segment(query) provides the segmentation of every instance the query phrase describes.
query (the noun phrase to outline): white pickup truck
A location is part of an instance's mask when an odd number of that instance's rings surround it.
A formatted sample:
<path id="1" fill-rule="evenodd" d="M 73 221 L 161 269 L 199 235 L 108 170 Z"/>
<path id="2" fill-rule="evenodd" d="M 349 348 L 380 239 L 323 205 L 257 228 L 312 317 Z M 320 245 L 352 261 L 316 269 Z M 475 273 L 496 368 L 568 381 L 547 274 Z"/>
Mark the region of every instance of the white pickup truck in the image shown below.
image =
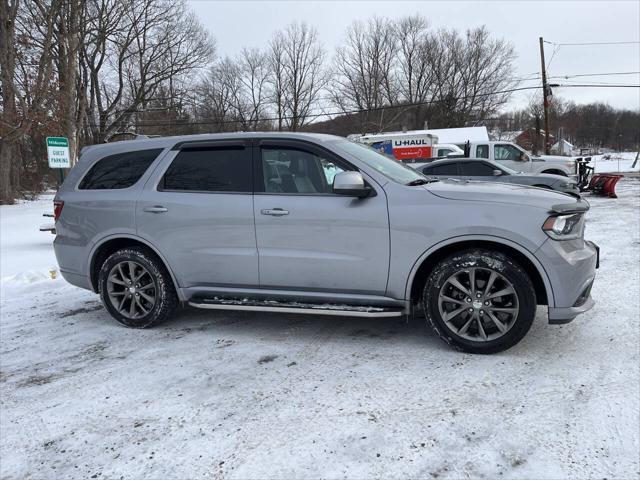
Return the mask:
<path id="1" fill-rule="evenodd" d="M 517 145 L 510 142 L 500 141 L 484 141 L 480 142 L 468 142 L 469 151 L 468 158 L 483 158 L 496 161 L 514 170 L 522 172 L 539 173 L 544 173 L 575 177 L 578 175 L 578 169 L 576 159 L 570 157 L 554 156 L 537 156 L 533 155 Z"/>

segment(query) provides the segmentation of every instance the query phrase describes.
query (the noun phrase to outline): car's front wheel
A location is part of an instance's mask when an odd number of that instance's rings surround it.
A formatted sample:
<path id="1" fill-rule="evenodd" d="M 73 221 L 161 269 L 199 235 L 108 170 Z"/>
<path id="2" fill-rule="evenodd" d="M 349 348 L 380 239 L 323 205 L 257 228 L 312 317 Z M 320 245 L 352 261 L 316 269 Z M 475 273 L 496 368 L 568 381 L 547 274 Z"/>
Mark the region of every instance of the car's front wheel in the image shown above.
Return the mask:
<path id="1" fill-rule="evenodd" d="M 172 315 L 179 303 L 172 280 L 166 268 L 160 260 L 151 250 L 141 247 L 129 247 L 117 251 L 108 257 L 104 262 L 99 273 L 99 289 L 102 301 L 105 307 L 118 322 L 126 326 L 134 328 L 146 328 L 161 322 Z"/>
<path id="2" fill-rule="evenodd" d="M 535 315 L 537 302 L 533 285 L 528 275 L 519 264 L 500 252 L 479 249 L 460 252 L 443 259 L 436 265 L 425 284 L 422 297 L 423 307 L 428 321 L 436 333 L 450 345 L 470 353 L 493 353 L 505 350 L 519 342 L 529 330 Z"/>

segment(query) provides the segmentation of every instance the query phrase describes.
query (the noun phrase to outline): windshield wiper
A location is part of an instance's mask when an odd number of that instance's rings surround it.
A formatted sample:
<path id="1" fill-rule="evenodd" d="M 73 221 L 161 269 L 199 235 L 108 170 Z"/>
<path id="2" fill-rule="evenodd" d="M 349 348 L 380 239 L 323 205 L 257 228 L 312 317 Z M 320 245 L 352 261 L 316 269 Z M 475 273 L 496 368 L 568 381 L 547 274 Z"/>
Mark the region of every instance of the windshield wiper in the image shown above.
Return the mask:
<path id="1" fill-rule="evenodd" d="M 409 182 L 404 185 L 409 186 L 415 186 L 427 184 L 437 182 L 439 181 L 439 179 L 433 178 L 427 178 L 423 179 L 421 178 Z"/>

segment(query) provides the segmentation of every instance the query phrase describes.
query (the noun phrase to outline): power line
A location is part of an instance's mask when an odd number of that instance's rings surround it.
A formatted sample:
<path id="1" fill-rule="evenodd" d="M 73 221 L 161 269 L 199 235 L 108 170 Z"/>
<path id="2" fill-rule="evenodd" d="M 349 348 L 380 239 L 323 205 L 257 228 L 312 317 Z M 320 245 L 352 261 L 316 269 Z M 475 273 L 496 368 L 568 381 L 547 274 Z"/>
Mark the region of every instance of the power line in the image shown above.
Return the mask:
<path id="1" fill-rule="evenodd" d="M 558 45 L 554 45 L 554 48 L 551 57 L 546 65 L 546 69 L 548 70 L 551 63 L 556 55 L 560 49 L 560 46 Z"/>
<path id="2" fill-rule="evenodd" d="M 636 44 L 640 44 L 640 41 L 632 41 L 610 42 L 592 42 L 570 43 L 557 43 L 549 41 L 544 42 L 556 46 L 581 46 L 604 45 L 617 45 Z"/>
<path id="3" fill-rule="evenodd" d="M 636 72 L 610 72 L 600 73 L 578 74 L 571 74 L 559 75 L 549 76 L 549 78 L 566 78 L 564 79 L 580 77 L 603 76 L 610 76 L 625 75 L 629 75 L 640 74 L 640 70 Z"/>
<path id="4" fill-rule="evenodd" d="M 640 88 L 640 85 L 618 84 L 560 84 L 556 85 L 551 85 L 557 87 L 588 87 L 599 88 L 597 87 L 606 88 Z"/>
<path id="5" fill-rule="evenodd" d="M 578 82 L 582 84 L 595 85 L 606 85 L 610 86 L 621 85 L 625 85 L 618 82 L 594 81 L 578 80 L 571 80 L 569 79 L 570 82 Z M 566 85 L 570 85 L 572 83 L 566 83 Z"/>

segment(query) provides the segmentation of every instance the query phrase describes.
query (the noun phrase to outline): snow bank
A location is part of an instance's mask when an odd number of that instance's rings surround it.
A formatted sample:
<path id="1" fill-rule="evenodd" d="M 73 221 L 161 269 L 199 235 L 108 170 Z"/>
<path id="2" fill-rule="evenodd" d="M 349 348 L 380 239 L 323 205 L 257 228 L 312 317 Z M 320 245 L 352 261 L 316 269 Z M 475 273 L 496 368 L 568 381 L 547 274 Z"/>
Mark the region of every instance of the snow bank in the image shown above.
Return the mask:
<path id="1" fill-rule="evenodd" d="M 640 158 L 634 167 L 632 167 L 636 157 L 636 152 L 624 152 L 622 153 L 614 153 L 606 155 L 596 155 L 591 157 L 592 159 L 590 165 L 594 167 L 596 173 L 613 173 L 636 172 L 640 172 Z"/>

